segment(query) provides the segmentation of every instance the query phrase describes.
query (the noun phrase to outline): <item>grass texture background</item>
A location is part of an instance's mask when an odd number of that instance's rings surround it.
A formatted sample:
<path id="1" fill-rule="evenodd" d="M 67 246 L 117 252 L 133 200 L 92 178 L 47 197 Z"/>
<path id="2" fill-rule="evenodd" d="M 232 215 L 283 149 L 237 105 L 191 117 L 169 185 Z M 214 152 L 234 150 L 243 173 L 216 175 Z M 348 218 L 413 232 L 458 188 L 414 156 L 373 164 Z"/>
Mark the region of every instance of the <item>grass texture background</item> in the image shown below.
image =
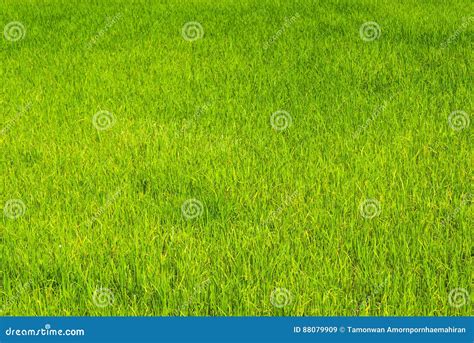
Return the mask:
<path id="1" fill-rule="evenodd" d="M 22 37 L 14 42 L 3 35 L 0 44 L 0 206 L 1 315 L 383 315 L 472 315 L 473 257 L 473 219 L 472 80 L 473 5 L 468 1 L 271 0 L 130 1 L 1 0 L 0 26 L 19 21 L 23 26 Z M 203 27 L 195 41 L 181 31 L 188 22 L 197 22 Z M 366 39 L 361 29 L 366 22 L 377 22 L 376 39 Z M 104 112 L 106 129 L 98 128 L 94 114 Z M 19 207 L 12 213 L 12 198 Z"/>

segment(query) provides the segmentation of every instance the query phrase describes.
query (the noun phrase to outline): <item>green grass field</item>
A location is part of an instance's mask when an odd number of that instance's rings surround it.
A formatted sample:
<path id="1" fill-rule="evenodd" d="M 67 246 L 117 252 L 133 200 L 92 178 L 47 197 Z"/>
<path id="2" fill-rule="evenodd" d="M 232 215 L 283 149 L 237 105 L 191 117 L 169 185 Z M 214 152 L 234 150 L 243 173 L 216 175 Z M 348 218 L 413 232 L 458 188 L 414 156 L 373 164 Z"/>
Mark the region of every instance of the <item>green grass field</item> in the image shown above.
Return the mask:
<path id="1" fill-rule="evenodd" d="M 225 316 L 248 315 L 473 315 L 473 142 L 472 125 L 474 5 L 468 1 L 278 0 L 124 1 L 2 0 L 0 7 L 1 42 L 0 91 L 0 263 L 2 270 L 0 296 L 2 315 L 200 315 Z"/>

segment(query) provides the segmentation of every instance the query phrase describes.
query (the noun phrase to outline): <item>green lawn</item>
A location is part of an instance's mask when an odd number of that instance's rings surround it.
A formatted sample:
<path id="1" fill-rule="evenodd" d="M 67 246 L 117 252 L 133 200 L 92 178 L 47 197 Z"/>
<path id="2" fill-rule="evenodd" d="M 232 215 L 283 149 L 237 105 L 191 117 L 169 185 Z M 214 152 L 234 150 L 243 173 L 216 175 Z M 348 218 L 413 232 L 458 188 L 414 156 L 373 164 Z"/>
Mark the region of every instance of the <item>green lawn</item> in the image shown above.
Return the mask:
<path id="1" fill-rule="evenodd" d="M 473 315 L 473 223 L 474 165 L 472 124 L 474 6 L 470 1 L 268 0 L 134 1 L 2 0 L 0 4 L 0 81 L 0 250 L 2 315 L 402 315 Z"/>

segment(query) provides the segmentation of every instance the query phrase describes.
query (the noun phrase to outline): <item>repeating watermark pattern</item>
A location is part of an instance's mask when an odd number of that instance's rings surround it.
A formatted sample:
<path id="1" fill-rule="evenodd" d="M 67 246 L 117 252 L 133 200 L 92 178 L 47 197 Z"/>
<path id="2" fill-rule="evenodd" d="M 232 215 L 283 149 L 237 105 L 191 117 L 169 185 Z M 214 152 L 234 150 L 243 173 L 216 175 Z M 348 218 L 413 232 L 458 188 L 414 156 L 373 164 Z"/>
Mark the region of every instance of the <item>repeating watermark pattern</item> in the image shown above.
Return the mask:
<path id="1" fill-rule="evenodd" d="M 298 195 L 298 191 L 295 191 L 290 195 L 286 197 L 282 204 L 278 208 L 278 209 L 271 211 L 268 217 L 264 223 L 264 224 L 268 224 L 267 225 L 271 223 L 279 217 L 285 208 L 289 207 L 294 200 L 297 195 Z"/>
<path id="2" fill-rule="evenodd" d="M 470 205 L 473 201 L 473 194 L 471 193 L 466 193 L 468 194 L 464 194 L 461 198 L 461 204 L 451 213 L 445 218 L 441 221 L 441 225 L 444 226 L 453 221 L 457 216 L 463 207 Z"/>
<path id="3" fill-rule="evenodd" d="M 276 42 L 283 34 L 288 29 L 297 21 L 300 17 L 299 13 L 294 13 L 296 14 L 289 18 L 285 17 L 284 23 L 282 27 L 271 37 L 266 41 L 263 45 L 264 50 L 266 50 Z"/>
<path id="4" fill-rule="evenodd" d="M 98 307 L 102 308 L 113 305 L 115 298 L 113 293 L 110 289 L 106 288 L 98 288 L 94 291 L 92 299 L 94 304 Z"/>
<path id="5" fill-rule="evenodd" d="M 389 102 L 385 101 L 382 105 L 378 106 L 371 116 L 371 117 L 367 119 L 364 125 L 358 127 L 358 128 L 353 134 L 353 138 L 355 139 L 357 138 L 368 129 L 371 125 L 384 110 Z"/>
<path id="6" fill-rule="evenodd" d="M 195 21 L 191 21 L 184 24 L 182 28 L 182 37 L 187 41 L 195 41 L 203 38 L 204 34 L 204 30 L 201 24 L 200 23 Z"/>
<path id="7" fill-rule="evenodd" d="M 282 308 L 291 304 L 293 299 L 291 292 L 288 289 L 284 288 L 275 288 L 272 292 L 270 296 L 270 301 L 272 305 L 278 308 Z"/>
<path id="8" fill-rule="evenodd" d="M 461 196 L 461 205 L 464 206 L 472 203 L 474 198 L 474 194 L 470 193 L 466 193 Z"/>
<path id="9" fill-rule="evenodd" d="M 366 308 L 371 298 L 372 298 L 381 293 L 385 287 L 388 282 L 389 278 L 389 276 L 387 276 L 384 280 L 383 282 L 382 282 L 378 285 L 377 286 L 372 293 L 369 294 L 364 300 L 359 303 L 355 310 L 356 313 L 359 313 L 362 308 Z"/>
<path id="10" fill-rule="evenodd" d="M 26 30 L 24 26 L 21 22 L 16 21 L 12 21 L 5 25 L 4 30 L 4 36 L 6 40 L 13 42 L 15 42 L 25 38 L 26 34 Z"/>
<path id="11" fill-rule="evenodd" d="M 169 235 L 169 239 L 167 244 L 167 248 L 170 249 L 174 246 L 175 242 L 174 241 L 176 234 L 177 230 L 173 227 L 171 229 L 171 233 Z"/>
<path id="12" fill-rule="evenodd" d="M 462 288 L 455 288 L 450 291 L 448 297 L 448 301 L 451 307 L 459 308 L 469 303 L 470 299 L 470 295 L 468 291 L 466 289 Z"/>
<path id="13" fill-rule="evenodd" d="M 26 211 L 26 206 L 24 202 L 20 199 L 10 199 L 5 203 L 4 208 L 4 213 L 6 217 L 12 219 L 16 219 L 24 215 Z"/>
<path id="14" fill-rule="evenodd" d="M 456 111 L 451 112 L 449 116 L 448 117 L 448 123 L 451 128 L 455 131 L 461 131 L 468 128 L 470 124 L 470 119 L 468 114 L 464 111 L 460 110 L 456 110 Z"/>
<path id="15" fill-rule="evenodd" d="M 107 18 L 107 22 L 104 28 L 98 31 L 96 35 L 92 37 L 88 43 L 86 43 L 86 48 L 90 49 L 91 48 L 99 42 L 103 37 L 110 29 L 113 26 L 122 18 L 122 13 L 117 14 L 111 18 Z"/>
<path id="16" fill-rule="evenodd" d="M 104 131 L 109 129 L 115 125 L 116 120 L 114 115 L 110 112 L 105 110 L 102 110 L 93 115 L 92 122 L 95 128 L 99 131 Z"/>
<path id="17" fill-rule="evenodd" d="M 359 126 L 356 131 L 352 134 L 353 139 L 356 139 L 369 128 L 372 124 L 383 112 L 392 99 L 400 92 L 397 92 L 393 94 L 374 110 L 372 114 L 366 121 L 363 125 Z"/>
<path id="18" fill-rule="evenodd" d="M 212 104 L 209 102 L 206 103 L 196 108 L 196 110 L 194 114 L 194 117 L 197 121 L 201 116 L 201 115 L 208 111 L 209 107 Z"/>
<path id="19" fill-rule="evenodd" d="M 30 280 L 24 284 L 20 284 L 20 286 L 16 286 L 14 290 L 14 295 L 5 301 L 1 308 L 0 309 L 0 314 L 5 311 L 17 301 L 19 297 L 30 289 L 32 284 L 32 280 Z"/>
<path id="20" fill-rule="evenodd" d="M 359 208 L 360 213 L 364 218 L 368 219 L 372 219 L 377 216 L 380 215 L 381 211 L 381 206 L 379 201 L 375 199 L 367 199 L 360 203 Z"/>
<path id="21" fill-rule="evenodd" d="M 290 127 L 292 124 L 292 118 L 289 112 L 288 112 L 284 110 L 279 110 L 275 112 L 270 116 L 270 123 L 273 129 L 277 131 L 283 131 Z"/>
<path id="22" fill-rule="evenodd" d="M 32 328 L 24 329 L 18 329 L 10 327 L 5 330 L 5 335 L 8 336 L 85 336 L 85 329 L 52 329 L 50 324 L 45 324 L 44 328 L 36 329 L 30 329 Z"/>
<path id="23" fill-rule="evenodd" d="M 21 117 L 30 110 L 32 103 L 30 102 L 28 103 L 16 113 L 15 117 L 13 118 L 8 122 L 5 125 L 0 131 L 0 135 L 6 135 L 12 128 Z"/>
<path id="24" fill-rule="evenodd" d="M 192 198 L 187 200 L 182 204 L 181 209 L 183 216 L 187 219 L 194 219 L 202 215 L 204 208 L 202 202 L 196 199 Z"/>
<path id="25" fill-rule="evenodd" d="M 463 22 L 459 28 L 445 41 L 441 43 L 440 47 L 441 49 L 445 49 L 452 43 L 456 40 L 457 40 L 460 35 L 465 31 L 466 31 L 468 27 L 474 19 L 474 16 L 469 16 L 471 17 L 463 18 Z"/>
<path id="26" fill-rule="evenodd" d="M 178 315 L 187 308 L 193 303 L 195 298 L 207 288 L 210 283 L 210 279 L 207 279 L 195 287 L 193 288 L 193 292 L 191 296 L 187 299 L 187 301 L 183 304 L 175 311 L 174 315 L 176 316 Z"/>
<path id="27" fill-rule="evenodd" d="M 381 29 L 378 23 L 377 23 L 373 21 L 369 21 L 362 24 L 359 30 L 359 33 L 362 40 L 368 42 L 373 41 L 377 39 L 381 36 Z"/>
<path id="28" fill-rule="evenodd" d="M 121 192 L 121 189 L 119 189 L 112 194 L 114 195 L 109 196 L 103 206 L 99 208 L 99 210 L 88 220 L 87 224 L 90 226 L 101 217 L 110 206 L 114 203 Z"/>
<path id="29" fill-rule="evenodd" d="M 198 107 L 197 107 L 192 118 L 188 120 L 186 120 L 182 128 L 181 129 L 181 133 L 189 129 L 198 122 L 202 115 L 206 113 L 209 109 L 212 103 L 208 102 Z"/>

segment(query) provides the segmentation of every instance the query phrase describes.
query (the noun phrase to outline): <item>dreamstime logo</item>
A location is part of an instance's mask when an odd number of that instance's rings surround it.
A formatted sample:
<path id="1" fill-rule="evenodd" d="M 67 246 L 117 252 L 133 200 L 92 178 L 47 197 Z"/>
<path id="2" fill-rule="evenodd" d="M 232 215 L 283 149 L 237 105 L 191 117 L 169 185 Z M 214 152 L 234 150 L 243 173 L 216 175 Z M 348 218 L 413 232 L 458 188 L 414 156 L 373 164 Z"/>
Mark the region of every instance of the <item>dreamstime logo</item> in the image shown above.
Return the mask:
<path id="1" fill-rule="evenodd" d="M 367 219 L 371 219 L 379 215 L 381 211 L 381 206 L 378 200 L 374 199 L 366 199 L 366 200 L 362 202 L 359 206 L 359 210 L 361 215 L 365 218 Z"/>
<path id="2" fill-rule="evenodd" d="M 289 112 L 282 110 L 278 110 L 271 115 L 270 119 L 270 123 L 273 129 L 277 131 L 283 131 L 290 127 L 292 123 L 292 118 Z"/>
<path id="3" fill-rule="evenodd" d="M 4 28 L 4 36 L 6 40 L 13 42 L 15 42 L 24 38 L 26 34 L 26 30 L 22 23 L 15 21 L 8 23 Z"/>
<path id="4" fill-rule="evenodd" d="M 381 29 L 379 25 L 375 22 L 371 21 L 370 22 L 366 22 L 362 24 L 359 30 L 360 35 L 361 39 L 367 42 L 373 41 L 379 38 L 381 34 Z"/>
<path id="5" fill-rule="evenodd" d="M 112 127 L 115 123 L 115 119 L 114 115 L 110 112 L 108 111 L 102 110 L 98 112 L 93 116 L 92 122 L 94 126 L 97 130 L 102 131 L 106 130 Z"/>
<path id="6" fill-rule="evenodd" d="M 187 200 L 183 203 L 181 208 L 183 216 L 188 219 L 194 219 L 202 215 L 203 211 L 203 204 L 199 200 L 192 198 L 194 199 L 189 199 Z"/>
<path id="7" fill-rule="evenodd" d="M 204 30 L 202 26 L 199 22 L 195 22 L 194 21 L 190 22 L 186 22 L 182 28 L 182 35 L 185 40 L 190 41 L 194 41 L 203 38 L 204 32 Z"/>
<path id="8" fill-rule="evenodd" d="M 291 304 L 292 300 L 292 296 L 290 291 L 284 288 L 277 288 L 272 291 L 270 298 L 270 301 L 272 305 L 278 308 L 282 308 L 286 306 Z"/>
<path id="9" fill-rule="evenodd" d="M 110 289 L 106 288 L 99 288 L 97 289 L 96 289 L 93 295 L 93 301 L 96 306 L 101 308 L 106 307 L 113 304 L 114 302 L 114 295 L 112 291 Z"/>
<path id="10" fill-rule="evenodd" d="M 461 131 L 469 126 L 470 122 L 470 120 L 469 115 L 465 112 L 460 110 L 456 110 L 456 111 L 451 112 L 449 116 L 448 117 L 448 123 L 451 128 L 456 131 Z"/>
<path id="11" fill-rule="evenodd" d="M 451 290 L 448 296 L 448 301 L 450 305 L 456 308 L 457 308 L 461 307 L 465 305 L 469 302 L 470 298 L 469 294 L 467 290 L 463 288 L 456 288 Z"/>
<path id="12" fill-rule="evenodd" d="M 5 216 L 11 219 L 16 219 L 24 215 L 24 214 L 26 210 L 26 206 L 22 200 L 18 199 L 11 199 L 6 202 L 4 208 L 4 212 Z"/>
<path id="13" fill-rule="evenodd" d="M 463 194 L 461 197 L 461 204 L 464 205 L 468 205 L 474 201 L 474 194 L 470 193 L 466 193 L 468 194 Z"/>

